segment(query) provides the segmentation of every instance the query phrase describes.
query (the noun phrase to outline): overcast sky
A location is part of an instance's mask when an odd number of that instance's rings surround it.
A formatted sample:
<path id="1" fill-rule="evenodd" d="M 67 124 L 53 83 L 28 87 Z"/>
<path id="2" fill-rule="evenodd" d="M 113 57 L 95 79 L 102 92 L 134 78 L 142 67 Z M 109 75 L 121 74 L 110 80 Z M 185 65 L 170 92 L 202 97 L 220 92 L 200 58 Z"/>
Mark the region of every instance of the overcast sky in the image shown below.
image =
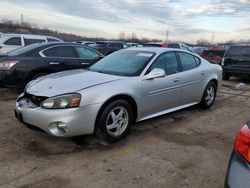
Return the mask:
<path id="1" fill-rule="evenodd" d="M 19 22 L 21 13 L 24 15 L 24 20 L 35 24 L 41 27 L 46 27 L 55 30 L 73 33 L 76 34 L 90 36 L 118 37 L 118 32 L 123 31 L 127 34 L 134 32 L 138 37 L 157 38 L 164 40 L 166 37 L 166 32 L 169 28 L 169 40 L 179 40 L 196 43 L 197 39 L 204 38 L 210 41 L 215 34 L 215 42 L 219 42 L 232 39 L 250 39 L 250 0 L 163 0 L 159 1 L 149 0 L 0 0 L 0 19 L 8 18 Z"/>

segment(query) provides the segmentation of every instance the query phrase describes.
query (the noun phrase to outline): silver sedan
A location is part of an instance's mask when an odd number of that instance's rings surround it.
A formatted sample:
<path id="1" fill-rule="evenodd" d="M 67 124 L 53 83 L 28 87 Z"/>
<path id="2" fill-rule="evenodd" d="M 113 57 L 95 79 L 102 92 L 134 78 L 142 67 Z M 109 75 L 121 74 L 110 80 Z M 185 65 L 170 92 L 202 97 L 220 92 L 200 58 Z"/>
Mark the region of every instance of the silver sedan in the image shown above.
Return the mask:
<path id="1" fill-rule="evenodd" d="M 95 133 L 96 136 L 109 142 L 115 142 L 125 137 L 128 133 L 133 123 L 151 118 L 198 104 L 205 108 L 211 107 L 214 103 L 216 97 L 216 93 L 222 84 L 222 70 L 220 66 L 212 64 L 195 54 L 183 50 L 162 48 L 132 48 L 118 51 L 102 59 L 87 70 L 75 70 L 62 72 L 41 77 L 30 82 L 27 86 L 24 93 L 17 98 L 15 114 L 18 120 L 28 127 L 38 129 L 48 133 L 54 136 L 65 137 L 69 137 Z"/>

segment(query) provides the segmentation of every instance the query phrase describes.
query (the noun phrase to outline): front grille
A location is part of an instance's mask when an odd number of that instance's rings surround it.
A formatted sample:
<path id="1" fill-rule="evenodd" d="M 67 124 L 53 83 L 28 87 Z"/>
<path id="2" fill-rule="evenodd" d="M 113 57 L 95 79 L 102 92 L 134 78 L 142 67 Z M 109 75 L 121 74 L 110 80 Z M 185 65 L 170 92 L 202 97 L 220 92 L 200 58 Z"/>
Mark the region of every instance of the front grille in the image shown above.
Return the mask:
<path id="1" fill-rule="evenodd" d="M 33 103 L 38 106 L 40 106 L 42 102 L 46 100 L 47 98 L 48 100 L 48 97 L 40 96 L 36 96 L 31 94 L 25 93 L 25 96 L 24 97 L 28 99 Z"/>

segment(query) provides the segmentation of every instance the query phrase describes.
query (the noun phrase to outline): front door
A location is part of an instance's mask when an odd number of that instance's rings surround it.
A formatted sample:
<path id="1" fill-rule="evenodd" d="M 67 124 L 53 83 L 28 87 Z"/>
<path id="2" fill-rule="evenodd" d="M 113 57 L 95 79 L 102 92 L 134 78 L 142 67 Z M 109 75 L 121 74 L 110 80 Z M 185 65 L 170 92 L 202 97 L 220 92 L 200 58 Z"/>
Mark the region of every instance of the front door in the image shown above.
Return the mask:
<path id="1" fill-rule="evenodd" d="M 150 115 L 164 111 L 175 107 L 180 104 L 181 90 L 181 86 L 180 82 L 182 73 L 179 72 L 179 68 L 177 58 L 175 52 L 166 52 L 158 57 L 149 69 L 146 74 L 155 68 L 160 68 L 166 71 L 166 76 L 162 78 L 157 78 L 150 80 L 143 80 L 142 83 L 143 90 L 142 109 L 142 117 L 150 116 Z"/>

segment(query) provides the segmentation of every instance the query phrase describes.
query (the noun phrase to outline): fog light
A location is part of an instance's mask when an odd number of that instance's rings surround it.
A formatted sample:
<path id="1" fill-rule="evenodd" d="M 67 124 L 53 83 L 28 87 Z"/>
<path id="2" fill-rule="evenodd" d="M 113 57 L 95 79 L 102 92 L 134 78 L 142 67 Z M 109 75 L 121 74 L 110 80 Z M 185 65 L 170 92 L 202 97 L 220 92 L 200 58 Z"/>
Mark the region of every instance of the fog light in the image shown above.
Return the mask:
<path id="1" fill-rule="evenodd" d="M 58 136 L 63 136 L 67 133 L 68 129 L 67 125 L 65 123 L 61 122 L 54 122 L 50 124 L 49 123 L 48 129 L 49 127 L 49 130 L 53 135 Z"/>

